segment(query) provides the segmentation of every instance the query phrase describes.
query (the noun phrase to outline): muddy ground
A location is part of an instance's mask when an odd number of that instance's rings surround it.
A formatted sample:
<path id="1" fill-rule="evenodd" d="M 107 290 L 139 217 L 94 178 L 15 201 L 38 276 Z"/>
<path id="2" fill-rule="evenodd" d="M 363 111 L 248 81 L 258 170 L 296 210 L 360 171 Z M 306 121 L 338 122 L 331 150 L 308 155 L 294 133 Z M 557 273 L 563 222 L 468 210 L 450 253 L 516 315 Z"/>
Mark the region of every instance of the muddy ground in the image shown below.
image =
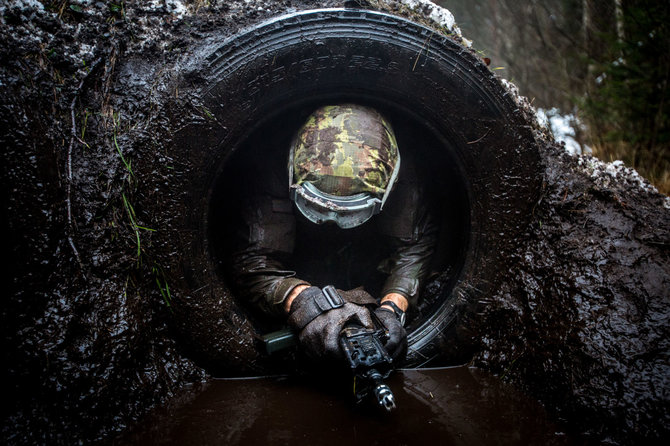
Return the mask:
<path id="1" fill-rule="evenodd" d="M 151 207 L 135 208 L 139 196 L 152 196 L 151 182 L 165 179 L 184 166 L 174 166 L 152 133 L 162 121 L 162 105 L 176 94 L 167 88 L 192 50 L 203 42 L 228 36 L 244 27 L 284 12 L 320 7 L 342 6 L 342 1 L 184 1 L 120 2 L 23 0 L 6 2 L 0 12 L 0 132 L 2 155 L 3 252 L 7 259 L 3 283 L 7 285 L 2 313 L 5 400 L 2 431 L 3 443 L 71 443 L 109 438 L 187 384 L 204 380 L 207 375 L 176 342 L 171 327 L 171 297 L 161 265 L 155 262 L 152 233 L 171 222 L 154 220 Z M 629 169 L 590 158 L 570 156 L 534 123 L 532 111 L 519 99 L 536 133 L 545 171 L 541 198 L 534 209 L 534 220 L 520 239 L 495 294 L 483 298 L 476 313 L 467 314 L 461 339 L 477 346 L 473 364 L 496 373 L 540 399 L 548 410 L 596 441 L 626 444 L 669 437 L 669 378 L 670 202 Z M 427 22 L 421 11 L 412 13 L 403 2 L 385 1 L 372 6 Z M 175 202 L 175 213 L 188 204 Z"/>
<path id="2" fill-rule="evenodd" d="M 125 432 L 112 444 L 125 446 L 150 444 L 173 445 L 223 444 L 256 445 L 316 444 L 325 446 L 352 445 L 356 446 L 444 444 L 456 446 L 480 445 L 485 446 L 506 445 L 583 446 L 581 439 L 572 437 L 553 421 L 541 404 L 494 376 L 477 368 L 451 367 L 442 369 L 397 371 L 387 381 L 395 396 L 397 407 L 392 413 L 381 413 L 371 403 L 355 405 L 341 395 L 348 393 L 349 383 L 343 382 L 345 389 L 317 378 L 313 380 L 294 377 L 269 377 L 254 379 L 213 380 L 186 393 L 180 404 L 169 404 L 156 410 L 136 427 Z"/>

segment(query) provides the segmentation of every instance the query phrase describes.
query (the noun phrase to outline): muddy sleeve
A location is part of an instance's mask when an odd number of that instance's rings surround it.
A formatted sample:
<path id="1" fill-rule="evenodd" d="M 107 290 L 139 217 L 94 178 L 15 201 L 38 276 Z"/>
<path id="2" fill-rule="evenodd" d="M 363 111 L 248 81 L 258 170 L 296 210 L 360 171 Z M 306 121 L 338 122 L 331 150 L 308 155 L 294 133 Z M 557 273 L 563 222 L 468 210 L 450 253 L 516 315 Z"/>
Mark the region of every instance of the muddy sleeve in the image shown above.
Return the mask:
<path id="1" fill-rule="evenodd" d="M 308 283 L 296 277 L 296 273 L 285 266 L 293 252 L 295 236 L 295 220 L 292 210 L 291 202 L 287 199 L 279 199 L 268 196 L 263 196 L 250 200 L 243 213 L 244 224 L 238 234 L 241 248 L 233 256 L 231 270 L 234 285 L 238 293 L 255 307 L 270 315 L 284 315 L 283 302 L 295 286 Z"/>
<path id="2" fill-rule="evenodd" d="M 379 269 L 389 275 L 382 289 L 382 296 L 392 292 L 400 294 L 407 298 L 411 306 L 417 304 L 421 284 L 428 274 L 431 260 L 437 240 L 438 226 L 432 212 L 433 206 L 423 187 L 418 180 L 418 176 L 411 163 L 407 162 L 401 172 L 401 176 L 397 186 L 391 194 L 389 201 L 380 215 L 379 224 L 379 231 L 389 238 L 393 254 L 381 264 Z"/>
<path id="3" fill-rule="evenodd" d="M 236 257 L 237 266 L 234 271 L 234 280 L 236 287 L 242 295 L 246 299 L 253 305 L 267 314 L 280 316 L 285 314 L 283 307 L 283 302 L 294 287 L 308 283 L 296 277 L 296 273 L 283 267 L 282 263 L 274 259 L 272 253 L 265 253 L 248 251 L 239 253 Z"/>
<path id="4" fill-rule="evenodd" d="M 426 213 L 416 227 L 415 236 L 391 238 L 391 243 L 394 249 L 393 253 L 386 261 L 383 269 L 389 274 L 382 289 L 382 296 L 394 292 L 402 295 L 407 298 L 410 306 L 416 305 L 418 300 L 420 288 L 428 274 L 431 259 L 435 248 L 437 237 L 437 226 L 430 214 Z"/>

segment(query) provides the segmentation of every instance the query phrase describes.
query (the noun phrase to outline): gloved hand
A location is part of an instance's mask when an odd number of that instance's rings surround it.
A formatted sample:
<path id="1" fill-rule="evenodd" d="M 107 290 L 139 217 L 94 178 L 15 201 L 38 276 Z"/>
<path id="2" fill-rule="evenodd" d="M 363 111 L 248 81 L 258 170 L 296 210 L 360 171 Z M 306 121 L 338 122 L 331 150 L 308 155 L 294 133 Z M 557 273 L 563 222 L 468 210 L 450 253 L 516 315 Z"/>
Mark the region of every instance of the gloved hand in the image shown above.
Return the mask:
<path id="1" fill-rule="evenodd" d="M 314 358 L 335 359 L 344 359 L 339 342 L 339 335 L 344 326 L 351 321 L 372 329 L 373 323 L 367 307 L 344 301 L 338 293 L 329 296 L 317 287 L 309 287 L 301 292 L 292 302 L 289 314 L 288 322 L 298 333 L 299 341 L 307 355 Z"/>
<path id="2" fill-rule="evenodd" d="M 404 359 L 407 352 L 407 333 L 393 310 L 386 305 L 375 308 L 375 314 L 388 332 L 388 339 L 384 346 L 391 357 L 394 363 L 401 361 Z"/>

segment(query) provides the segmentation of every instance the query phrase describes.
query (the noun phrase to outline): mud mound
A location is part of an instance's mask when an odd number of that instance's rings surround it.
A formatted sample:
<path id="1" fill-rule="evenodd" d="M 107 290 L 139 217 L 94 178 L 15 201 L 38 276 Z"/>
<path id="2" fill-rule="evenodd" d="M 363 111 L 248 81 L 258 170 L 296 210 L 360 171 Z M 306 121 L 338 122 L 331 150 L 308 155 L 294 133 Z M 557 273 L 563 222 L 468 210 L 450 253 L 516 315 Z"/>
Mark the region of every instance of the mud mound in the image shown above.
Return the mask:
<path id="1" fill-rule="evenodd" d="M 670 262 L 668 256 L 670 241 L 670 200 L 641 179 L 635 171 L 622 167 L 620 163 L 605 164 L 593 158 L 569 156 L 562 147 L 547 145 L 543 152 L 547 169 L 543 196 L 535 210 L 536 220 L 529 229 L 525 242 L 511 258 L 514 262 L 513 272 L 487 304 L 483 315 L 478 315 L 475 332 L 482 348 L 475 358 L 475 364 L 498 372 L 507 379 L 520 383 L 550 407 L 556 407 L 573 426 L 597 439 L 626 444 L 665 437 L 670 415 L 668 397 L 670 331 Z"/>

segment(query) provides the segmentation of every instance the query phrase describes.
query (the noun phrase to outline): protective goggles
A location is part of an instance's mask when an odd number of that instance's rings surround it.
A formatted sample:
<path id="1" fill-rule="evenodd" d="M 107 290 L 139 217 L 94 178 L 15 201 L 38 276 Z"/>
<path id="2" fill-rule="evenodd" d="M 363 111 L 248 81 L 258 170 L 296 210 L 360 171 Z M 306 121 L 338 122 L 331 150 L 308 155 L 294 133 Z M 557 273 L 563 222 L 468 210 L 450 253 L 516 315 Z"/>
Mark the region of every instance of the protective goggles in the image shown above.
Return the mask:
<path id="1" fill-rule="evenodd" d="M 322 224 L 329 221 L 333 222 L 343 229 L 353 228 L 365 222 L 381 211 L 382 201 L 365 193 L 361 193 L 350 196 L 343 197 L 331 195 L 320 191 L 311 182 L 307 182 L 302 185 L 291 185 L 290 196 L 302 214 L 310 221 L 317 224 Z"/>
<path id="2" fill-rule="evenodd" d="M 398 158 L 388 185 L 381 200 L 366 193 L 361 193 L 349 196 L 336 196 L 321 191 L 310 182 L 306 182 L 301 185 L 291 184 L 290 189 L 290 197 L 295 203 L 299 211 L 310 221 L 317 224 L 322 224 L 329 221 L 336 223 L 340 228 L 347 229 L 359 226 L 381 211 L 396 181 L 400 166 L 400 159 Z M 290 173 L 292 178 L 292 167 Z"/>

